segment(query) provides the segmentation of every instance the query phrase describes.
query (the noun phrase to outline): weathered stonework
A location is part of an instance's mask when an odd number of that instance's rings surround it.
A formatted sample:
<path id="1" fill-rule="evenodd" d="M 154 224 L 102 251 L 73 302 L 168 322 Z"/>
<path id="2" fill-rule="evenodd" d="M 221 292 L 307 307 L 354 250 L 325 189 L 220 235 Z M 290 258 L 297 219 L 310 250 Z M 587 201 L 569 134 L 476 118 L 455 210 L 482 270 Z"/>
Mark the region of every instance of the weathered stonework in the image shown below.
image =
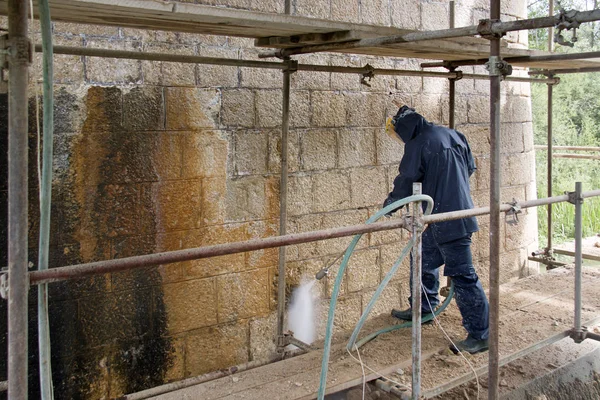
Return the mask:
<path id="1" fill-rule="evenodd" d="M 281 155 L 282 72 L 277 70 L 63 56 L 55 56 L 55 148 L 50 267 L 268 237 L 278 234 Z M 278 249 L 265 250 L 171 264 L 50 285 L 50 306 L 55 393 L 58 398 L 109 398 L 249 361 L 270 358 L 274 352 Z M 358 75 L 299 72 L 292 74 L 289 144 L 288 232 L 293 233 L 359 224 L 379 210 L 395 178 L 404 148 L 384 135 L 385 119 L 397 111 L 391 100 L 408 103 L 434 123 L 448 124 L 447 80 L 433 78 L 376 76 L 366 88 Z M 54 44 L 258 60 L 252 39 L 54 23 Z M 292 14 L 413 29 L 439 29 L 448 28 L 448 1 L 300 0 L 293 2 Z M 532 127 L 529 84 L 504 82 L 502 105 L 502 202 L 535 197 Z M 336 329 L 352 329 L 377 286 L 391 268 L 408 238 L 405 230 L 364 235 L 344 277 L 336 317 Z M 456 128 L 467 136 L 479 167 L 470 182 L 476 207 L 489 203 L 489 82 L 464 79 L 456 83 Z M 501 224 L 503 282 L 532 273 L 526 256 L 536 245 L 536 212 L 523 212 L 517 225 Z M 286 291 L 289 296 L 305 275 L 310 277 L 334 260 L 351 241 L 349 237 L 287 247 Z M 6 265 L 7 211 L 7 96 L 0 94 L 0 265 Z M 321 53 L 299 57 L 301 63 L 419 69 L 418 60 Z M 409 263 L 405 260 L 371 314 L 376 315 L 407 306 Z M 488 285 L 489 217 L 480 217 L 480 232 L 473 235 L 473 255 L 483 283 Z M 203 0 L 198 3 L 267 12 L 283 12 L 283 0 Z M 473 24 L 488 16 L 485 0 L 458 0 L 456 26 Z M 36 168 L 30 168 L 30 258 L 35 265 L 38 215 Z M 338 262 L 314 290 L 321 295 L 319 320 L 324 322 Z M 503 2 L 503 19 L 525 16 L 524 0 Z M 30 164 L 35 165 L 35 112 L 31 99 Z M 37 361 L 33 356 L 30 367 L 30 395 L 37 396 Z M 511 46 L 526 46 L 526 35 L 513 34 Z M 35 348 L 35 311 L 31 309 L 31 349 Z M 40 75 L 40 65 L 34 65 L 31 88 Z M 464 72 L 486 73 L 482 67 L 467 67 Z M 0 358 L 0 374 L 6 374 L 6 358 Z M 0 303 L 0 316 L 6 321 L 5 302 Z M 322 339 L 325 326 L 321 322 L 317 334 Z M 6 334 L 1 334 L 0 346 L 6 346 Z M 34 288 L 30 304 L 36 304 Z"/>

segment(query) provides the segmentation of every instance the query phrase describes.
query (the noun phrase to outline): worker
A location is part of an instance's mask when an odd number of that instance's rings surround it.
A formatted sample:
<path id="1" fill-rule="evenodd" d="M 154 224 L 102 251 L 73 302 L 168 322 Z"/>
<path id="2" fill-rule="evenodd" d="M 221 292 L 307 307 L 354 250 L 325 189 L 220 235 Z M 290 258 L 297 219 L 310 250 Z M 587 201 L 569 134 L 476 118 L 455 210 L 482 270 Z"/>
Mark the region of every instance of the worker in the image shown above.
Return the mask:
<path id="1" fill-rule="evenodd" d="M 403 105 L 394 117 L 388 120 L 387 133 L 393 139 L 404 144 L 404 153 L 399 168 L 399 175 L 395 178 L 392 191 L 384 202 L 384 207 L 398 200 L 412 195 L 412 183 L 422 182 L 422 193 L 432 197 L 434 204 L 432 214 L 469 209 L 474 208 L 470 193 L 469 178 L 476 168 L 470 148 L 464 134 L 429 122 L 412 108 Z M 444 275 L 450 277 L 454 283 L 455 299 L 462 316 L 462 323 L 468 334 L 465 339 L 450 347 L 454 352 L 463 351 L 477 353 L 488 349 L 489 303 L 473 265 L 471 249 L 471 235 L 478 230 L 476 217 L 433 223 L 428 226 L 422 236 L 422 315 L 426 316 L 434 311 L 439 302 L 439 268 L 444 265 Z M 412 312 L 410 308 L 406 310 L 392 310 L 392 315 L 402 320 L 412 320 Z"/>

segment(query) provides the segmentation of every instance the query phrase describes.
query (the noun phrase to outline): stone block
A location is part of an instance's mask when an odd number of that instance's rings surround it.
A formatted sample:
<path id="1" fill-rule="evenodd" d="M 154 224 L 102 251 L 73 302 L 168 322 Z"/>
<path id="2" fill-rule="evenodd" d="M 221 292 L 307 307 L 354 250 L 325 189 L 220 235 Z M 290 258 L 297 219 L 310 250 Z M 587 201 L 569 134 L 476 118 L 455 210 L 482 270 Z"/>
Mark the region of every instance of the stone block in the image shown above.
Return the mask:
<path id="1" fill-rule="evenodd" d="M 371 128 L 354 128 L 350 129 L 341 129 L 339 132 L 338 167 L 343 168 L 362 166 L 367 166 L 375 164 L 375 130 Z"/>
<path id="2" fill-rule="evenodd" d="M 126 130 L 136 131 L 164 130 L 165 126 L 165 115 L 163 89 L 158 87 L 136 87 L 123 93 L 123 110 L 124 112 L 123 125 Z"/>
<path id="3" fill-rule="evenodd" d="M 370 318 L 382 315 L 389 315 L 392 309 L 401 309 L 400 305 L 403 303 L 401 293 L 400 287 L 392 282 L 391 281 L 378 298 L 369 315 Z M 375 290 L 369 290 L 371 291 L 364 292 L 362 296 L 362 312 L 364 312 L 369 302 L 374 294 Z"/>
<path id="4" fill-rule="evenodd" d="M 59 22 L 53 22 L 53 30 L 54 36 L 62 37 L 68 35 L 78 35 L 87 37 L 110 38 L 119 38 L 119 28 L 115 26 L 96 25 L 88 24 L 82 24 Z M 39 32 L 39 27 L 33 31 Z M 37 21 L 35 25 L 38 26 Z"/>
<path id="5" fill-rule="evenodd" d="M 457 130 L 465 135 L 469 144 L 471 151 L 474 156 L 484 156 L 489 155 L 490 149 L 489 126 L 488 124 L 470 124 L 462 125 L 462 124 L 457 126 Z M 477 166 L 478 170 L 481 167 Z"/>
<path id="6" fill-rule="evenodd" d="M 423 94 L 438 94 L 447 95 L 449 88 L 449 79 L 444 79 L 429 77 L 423 77 Z M 444 68 L 434 69 L 429 68 L 428 71 L 430 70 L 442 72 L 448 72 Z"/>
<path id="7" fill-rule="evenodd" d="M 502 170 L 503 172 L 502 181 L 503 185 L 519 185 L 528 183 L 534 179 L 534 166 L 535 163 L 534 153 L 519 153 L 506 156 L 502 159 L 508 161 L 508 163 L 504 162 Z"/>
<path id="8" fill-rule="evenodd" d="M 186 376 L 194 376 L 244 363 L 248 361 L 249 346 L 248 334 L 249 330 L 247 321 L 240 321 L 240 322 L 215 326 L 198 330 L 186 337 Z"/>
<path id="9" fill-rule="evenodd" d="M 251 0 L 250 4 L 250 8 L 255 11 L 263 12 L 268 13 L 273 13 L 284 14 L 284 6 L 285 4 L 280 1 L 274 0 L 270 0 L 266 1 L 262 0 Z"/>
<path id="10" fill-rule="evenodd" d="M 300 151 L 301 169 L 306 171 L 309 170 L 325 170 L 335 168 L 337 161 L 337 137 L 336 130 L 328 129 L 312 129 L 304 132 L 300 137 Z"/>
<path id="11" fill-rule="evenodd" d="M 224 199 L 226 191 L 226 182 L 224 178 L 220 177 L 216 177 L 214 178 L 204 178 L 202 186 L 202 197 L 201 201 L 202 205 L 202 212 L 201 216 L 202 222 L 201 226 L 204 225 L 221 224 L 225 222 L 226 218 Z"/>
<path id="12" fill-rule="evenodd" d="M 436 95 L 430 94 L 428 95 L 423 95 L 413 96 L 413 105 L 417 112 L 424 116 L 427 120 L 434 123 L 441 124 L 442 114 L 442 106 L 441 95 Z M 447 96 L 443 96 L 444 98 Z"/>
<path id="13" fill-rule="evenodd" d="M 221 109 L 221 91 L 213 89 L 205 89 L 178 87 L 170 87 L 165 88 L 166 108 L 166 126 L 167 130 L 196 130 L 206 128 L 215 128 L 218 126 L 219 116 Z M 224 94 L 223 105 L 223 112 L 231 110 L 225 105 L 230 101 L 229 96 Z"/>
<path id="14" fill-rule="evenodd" d="M 484 258 L 488 258 L 489 256 L 490 237 L 489 224 L 480 224 L 478 232 L 473 233 L 472 238 L 472 244 L 471 248 L 473 257 L 474 260 Z"/>
<path id="15" fill-rule="evenodd" d="M 341 90 L 358 91 L 361 89 L 360 76 L 355 74 L 331 73 L 331 88 L 334 90 Z M 362 59 L 357 55 L 337 55 L 331 55 L 330 62 L 331 66 L 338 66 L 361 67 L 363 66 Z M 339 0 L 333 0 L 334 3 Z"/>
<path id="16" fill-rule="evenodd" d="M 501 3 L 501 11 L 502 13 L 511 15 L 515 17 L 523 18 L 527 18 L 527 0 L 509 0 Z"/>
<path id="17" fill-rule="evenodd" d="M 269 145 L 268 154 L 268 172 L 276 174 L 280 174 L 281 168 L 281 138 L 282 132 L 277 129 L 268 131 L 269 140 L 268 147 Z M 287 160 L 289 173 L 294 173 L 299 171 L 300 150 L 299 137 L 303 131 L 297 130 L 290 130 L 288 133 L 288 155 Z"/>
<path id="18" fill-rule="evenodd" d="M 375 131 L 376 151 L 377 149 L 376 158 L 376 164 L 378 165 L 399 164 L 404 153 L 404 148 L 396 141 L 390 138 L 386 133 L 384 128 L 380 128 Z M 395 174 L 397 174 L 396 170 Z"/>
<path id="19" fill-rule="evenodd" d="M 515 223 L 514 216 L 507 216 L 505 219 L 505 228 L 504 247 L 506 251 L 509 251 L 517 249 L 525 248 L 535 241 L 535 236 L 528 236 L 532 233 L 530 227 L 537 223 L 537 213 L 528 213 L 526 214 L 519 215 L 519 220 Z"/>
<path id="20" fill-rule="evenodd" d="M 478 190 L 482 190 L 489 189 L 490 181 L 490 159 L 486 156 L 475 157 L 477 169 L 471 178 L 471 182 L 473 185 L 473 178 L 475 178 L 475 184 L 473 189 Z"/>
<path id="21" fill-rule="evenodd" d="M 380 94 L 372 94 L 355 93 L 347 95 L 347 122 L 346 126 L 369 127 L 378 127 L 385 126 L 386 111 L 386 99 Z"/>
<path id="22" fill-rule="evenodd" d="M 184 337 L 171 337 L 170 340 L 172 348 L 172 355 L 171 359 L 172 361 L 169 366 L 165 375 L 165 380 L 169 382 L 175 381 L 179 381 L 185 378 L 185 356 L 184 358 L 185 350 L 185 341 Z"/>
<path id="23" fill-rule="evenodd" d="M 490 107 L 489 98 L 485 96 L 471 96 L 468 101 L 468 123 L 484 123 L 489 122 Z"/>
<path id="24" fill-rule="evenodd" d="M 500 132 L 501 138 L 501 154 L 523 153 L 524 148 L 523 123 L 502 123 Z"/>
<path id="25" fill-rule="evenodd" d="M 209 278 L 207 279 L 199 279 L 163 285 L 163 297 L 168 317 L 168 329 L 171 334 L 175 334 L 217 324 L 217 300 L 216 283 L 215 278 Z"/>
<path id="26" fill-rule="evenodd" d="M 355 168 L 350 171 L 351 206 L 358 208 L 381 205 L 387 196 L 388 192 L 386 169 L 381 167 L 369 167 L 365 168 Z"/>
<path id="27" fill-rule="evenodd" d="M 62 55 L 54 54 L 54 63 L 53 67 L 54 83 L 58 83 L 71 84 L 84 82 L 84 64 L 82 56 Z M 82 37 L 78 36 L 59 36 L 55 35 L 53 38 L 53 46 L 67 46 L 82 47 L 84 43 Z M 36 81 L 41 83 L 43 75 L 42 53 L 34 53 L 34 61 L 31 67 L 31 77 Z M 36 43 L 41 43 L 41 35 L 35 35 Z M 40 93 L 43 91 L 40 86 Z"/>
<path id="28" fill-rule="evenodd" d="M 135 185 L 115 185 L 109 184 L 98 187 L 96 195 L 96 203 L 93 211 L 99 214 L 95 219 L 96 234 L 100 236 L 113 237 L 127 235 L 133 235 L 139 233 L 138 211 L 137 207 L 139 195 L 139 186 Z"/>
<path id="29" fill-rule="evenodd" d="M 313 194 L 314 202 L 312 205 L 312 211 L 316 212 L 333 211 L 347 209 L 350 204 L 350 184 L 348 174 L 340 171 L 329 171 L 313 175 Z"/>
<path id="30" fill-rule="evenodd" d="M 275 218 L 279 211 L 278 192 L 278 180 L 273 177 L 269 178 L 259 177 L 245 177 L 227 181 L 226 206 L 226 221 L 242 221 L 259 220 L 271 218 Z"/>
<path id="31" fill-rule="evenodd" d="M 407 245 L 408 241 L 404 240 L 404 241 L 384 245 L 380 247 L 381 253 L 380 257 L 381 271 L 381 280 L 387 275 L 399 258 L 403 249 Z M 396 274 L 393 276 L 392 281 L 400 281 L 408 284 L 410 279 L 410 256 L 407 256 L 397 270 Z"/>
<path id="32" fill-rule="evenodd" d="M 310 17 L 325 19 L 329 19 L 331 15 L 330 11 L 330 4 L 328 1 L 312 0 L 296 0 L 295 7 L 295 12 L 294 14 L 303 16 Z"/>
<path id="33" fill-rule="evenodd" d="M 201 216 L 201 180 L 189 179 L 191 180 L 171 181 L 162 182 L 153 185 L 152 192 L 156 203 L 157 215 L 157 230 L 164 231 L 195 228 L 200 222 Z"/>
<path id="34" fill-rule="evenodd" d="M 257 126 L 263 128 L 281 127 L 282 123 L 282 94 L 281 90 L 257 90 L 255 94 L 256 98 L 256 108 Z"/>
<path id="35" fill-rule="evenodd" d="M 346 331 L 352 330 L 360 318 L 361 312 L 361 306 L 362 300 L 360 295 L 353 296 L 343 296 L 338 299 L 334 321 L 334 328 Z M 323 339 L 327 322 L 328 302 L 322 302 L 322 306 L 320 308 L 320 313 L 319 322 L 317 326 L 317 339 Z"/>
<path id="36" fill-rule="evenodd" d="M 140 61 L 136 60 L 101 58 L 99 57 L 86 57 L 84 62 L 85 64 L 85 77 L 87 83 L 96 84 L 137 84 L 142 83 L 142 77 Z M 127 41 L 121 40 L 96 38 L 86 41 L 86 47 L 93 48 L 101 48 L 115 50 L 137 51 L 141 50 L 141 43 L 134 41 Z"/>
<path id="37" fill-rule="evenodd" d="M 85 115 L 85 121 L 81 129 L 92 134 L 83 136 L 80 140 L 84 141 L 90 139 L 95 139 L 94 132 L 105 132 L 116 131 L 122 128 L 123 110 L 122 97 L 122 93 L 120 89 L 115 87 L 105 87 L 93 86 L 88 88 L 83 100 L 85 104 L 82 108 Z"/>
<path id="38" fill-rule="evenodd" d="M 449 29 L 449 9 L 447 3 L 443 2 L 421 2 L 421 12 L 422 30 L 432 30 Z"/>
<path id="39" fill-rule="evenodd" d="M 275 69 L 266 69 L 258 68 L 240 67 L 240 86 L 246 88 L 280 89 L 282 88 L 283 82 L 283 74 L 281 70 Z M 261 50 L 252 48 L 250 49 L 242 49 L 240 53 L 240 58 L 246 60 L 254 60 L 265 61 L 258 58 L 258 54 Z M 253 47 L 252 43 L 250 47 Z"/>
<path id="40" fill-rule="evenodd" d="M 255 126 L 255 96 L 253 91 L 246 89 L 231 89 L 227 90 L 223 90 L 223 94 L 221 116 L 221 123 L 226 126 L 251 127 Z"/>
<path id="41" fill-rule="evenodd" d="M 348 284 L 348 291 L 353 292 L 360 291 L 364 289 L 376 287 L 380 281 L 379 249 L 368 249 L 355 252 L 351 258 L 347 270 Z"/>
<path id="42" fill-rule="evenodd" d="M 234 66 L 210 65 L 203 65 L 197 69 L 197 81 L 199 87 L 239 87 L 239 68 Z M 220 47 L 206 47 L 202 46 L 198 48 L 198 55 L 206 57 L 213 57 L 233 59 L 239 59 L 239 50 Z"/>
<path id="43" fill-rule="evenodd" d="M 186 132 L 181 135 L 183 144 L 182 154 L 183 154 L 181 174 L 182 178 L 211 177 L 219 177 L 224 179 L 227 173 L 228 141 L 223 131 L 202 130 L 204 131 Z"/>
<path id="44" fill-rule="evenodd" d="M 291 216 L 296 216 L 310 213 L 314 202 L 312 187 L 313 187 L 313 180 L 311 175 L 297 174 L 289 177 L 288 186 L 288 214 Z"/>
<path id="45" fill-rule="evenodd" d="M 217 277 L 218 319 L 220 323 L 253 317 L 267 314 L 269 310 L 269 301 L 268 285 L 269 273 L 268 269 L 263 268 L 244 272 L 228 274 Z"/>
<path id="46" fill-rule="evenodd" d="M 290 218 L 288 222 L 288 233 L 296 233 L 312 231 L 320 229 L 321 225 L 321 215 L 315 214 L 306 214 L 304 215 Z M 288 247 L 292 251 L 296 251 L 298 254 L 298 259 L 303 260 L 317 256 L 318 256 L 316 249 L 317 242 L 311 242 L 299 245 L 293 245 Z"/>
<path id="47" fill-rule="evenodd" d="M 345 126 L 346 122 L 346 102 L 344 93 L 327 91 L 316 91 L 312 93 L 311 100 L 313 113 L 312 114 L 312 125 L 319 127 L 338 127 Z"/>
<path id="48" fill-rule="evenodd" d="M 323 214 L 319 229 L 328 229 L 361 224 L 365 222 L 367 218 L 367 214 L 366 210 L 349 210 L 345 211 L 333 212 Z M 337 255 L 345 251 L 353 238 L 354 237 L 344 237 L 316 242 L 316 248 L 318 255 Z M 363 237 L 357 246 L 357 249 L 365 248 L 368 244 L 367 237 Z"/>
<path id="49" fill-rule="evenodd" d="M 510 115 L 511 122 L 528 122 L 532 121 L 531 103 L 531 99 L 527 97 L 515 96 L 511 96 L 507 98 L 507 99 L 502 111 L 507 114 L 504 115 Z"/>
<path id="50" fill-rule="evenodd" d="M 273 356 L 276 352 L 276 335 L 277 319 L 275 313 L 271 313 L 268 317 L 258 317 L 251 319 L 249 323 L 250 335 L 250 356 L 252 360 L 266 360 Z"/>
<path id="51" fill-rule="evenodd" d="M 302 128 L 310 126 L 310 91 L 293 90 L 290 95 L 290 127 L 295 128 Z"/>
<path id="52" fill-rule="evenodd" d="M 350 22 L 359 22 L 360 20 L 359 16 L 360 2 L 359 0 L 331 0 L 331 20 Z"/>
<path id="53" fill-rule="evenodd" d="M 302 89 L 307 90 L 311 89 L 318 90 L 327 90 L 330 86 L 330 72 L 297 71 L 291 75 L 291 89 Z M 319 53 L 303 56 L 302 61 L 303 64 L 325 65 L 329 65 L 329 55 L 326 55 Z"/>
<path id="54" fill-rule="evenodd" d="M 389 26 L 391 21 L 391 17 L 390 2 L 383 0 L 361 0 L 360 14 L 361 16 L 361 23 L 373 25 L 380 25 Z"/>
<path id="55" fill-rule="evenodd" d="M 421 26 L 421 21 L 420 2 L 401 2 L 391 1 L 391 14 L 392 26 L 403 29 L 418 30 Z"/>
<path id="56" fill-rule="evenodd" d="M 263 174 L 267 172 L 268 133 L 261 131 L 257 131 L 242 130 L 234 132 L 235 153 L 234 157 L 235 175 L 250 175 Z"/>
<path id="57" fill-rule="evenodd" d="M 499 279 L 501 284 L 518 279 L 520 272 L 526 265 L 527 259 L 526 255 L 522 259 L 522 254 L 520 249 L 516 249 L 518 250 L 508 251 L 503 253 L 500 262 L 500 275 Z"/>
<path id="58" fill-rule="evenodd" d="M 466 124 L 468 120 L 468 105 L 467 101 L 468 97 L 467 95 L 457 95 L 455 105 L 455 126 Z M 441 99 L 442 105 L 442 119 L 444 124 L 448 124 L 449 120 L 449 102 L 447 96 L 443 96 Z"/>
<path id="59" fill-rule="evenodd" d="M 168 62 L 162 62 L 162 84 L 169 86 L 196 86 L 196 64 Z M 192 45 L 168 44 L 163 45 L 164 51 L 170 54 L 185 55 L 196 55 L 196 46 Z"/>

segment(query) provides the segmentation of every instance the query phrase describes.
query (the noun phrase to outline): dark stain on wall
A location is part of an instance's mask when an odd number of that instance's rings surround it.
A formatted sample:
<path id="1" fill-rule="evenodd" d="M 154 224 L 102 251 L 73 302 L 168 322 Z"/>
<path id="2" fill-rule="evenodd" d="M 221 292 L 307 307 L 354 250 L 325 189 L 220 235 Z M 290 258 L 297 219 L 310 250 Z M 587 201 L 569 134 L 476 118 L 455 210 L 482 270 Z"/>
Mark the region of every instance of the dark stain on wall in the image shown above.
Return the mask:
<path id="1" fill-rule="evenodd" d="M 141 176 L 135 171 L 136 163 L 152 164 L 155 155 L 144 136 L 132 131 L 137 128 L 123 121 L 123 95 L 120 89 L 113 87 L 90 87 L 84 103 L 63 88 L 56 92 L 55 116 L 56 124 L 50 257 L 50 267 L 156 252 L 156 218 L 147 182 L 159 179 L 155 176 Z M 51 328 L 53 380 L 57 399 L 84 399 L 117 396 L 162 384 L 173 359 L 173 347 L 167 335 L 167 317 L 163 298 L 162 279 L 156 267 L 134 271 L 50 284 L 49 301 Z M 0 96 L 0 266 L 7 266 L 7 95 Z M 30 111 L 30 148 L 29 233 L 30 261 L 37 266 L 37 251 L 39 210 L 37 189 L 35 113 Z M 37 349 L 37 290 L 33 287 L 30 294 L 29 389 L 31 398 L 39 397 Z M 129 113 L 136 113 L 132 106 L 147 104 L 149 93 L 133 90 L 125 95 Z M 7 303 L 0 301 L 0 345 L 6 355 L 7 334 Z M 6 379 L 6 356 L 0 358 L 0 379 Z M 145 115 L 155 120 L 156 114 L 145 111 L 136 114 L 136 122 Z M 162 91 L 156 94 L 155 103 L 162 103 Z M 83 126 L 79 128 L 80 118 L 84 118 Z M 137 158 L 134 164 L 130 159 L 132 155 Z"/>

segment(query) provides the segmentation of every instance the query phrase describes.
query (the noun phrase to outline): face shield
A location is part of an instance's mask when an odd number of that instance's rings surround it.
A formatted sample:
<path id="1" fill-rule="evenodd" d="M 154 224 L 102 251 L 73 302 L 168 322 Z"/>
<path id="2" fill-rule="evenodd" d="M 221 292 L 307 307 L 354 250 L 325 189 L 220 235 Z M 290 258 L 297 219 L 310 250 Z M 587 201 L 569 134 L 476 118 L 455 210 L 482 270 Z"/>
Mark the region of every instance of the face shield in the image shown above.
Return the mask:
<path id="1" fill-rule="evenodd" d="M 404 144 L 403 142 L 395 130 L 395 117 L 391 117 L 387 119 L 386 123 L 386 127 L 385 131 L 388 136 L 389 137 L 395 141 L 400 144 Z"/>

